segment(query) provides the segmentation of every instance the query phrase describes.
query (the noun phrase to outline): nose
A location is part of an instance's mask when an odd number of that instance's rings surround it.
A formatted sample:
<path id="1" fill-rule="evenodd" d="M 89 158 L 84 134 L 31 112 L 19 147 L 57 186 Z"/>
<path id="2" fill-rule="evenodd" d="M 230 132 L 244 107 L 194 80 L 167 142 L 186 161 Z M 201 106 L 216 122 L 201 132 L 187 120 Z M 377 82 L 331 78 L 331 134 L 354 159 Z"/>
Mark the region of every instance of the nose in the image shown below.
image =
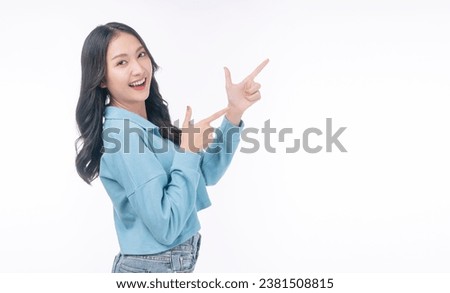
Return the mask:
<path id="1" fill-rule="evenodd" d="M 132 62 L 131 73 L 134 76 L 139 76 L 143 75 L 144 71 L 144 67 L 137 61 L 139 60 L 135 60 Z"/>

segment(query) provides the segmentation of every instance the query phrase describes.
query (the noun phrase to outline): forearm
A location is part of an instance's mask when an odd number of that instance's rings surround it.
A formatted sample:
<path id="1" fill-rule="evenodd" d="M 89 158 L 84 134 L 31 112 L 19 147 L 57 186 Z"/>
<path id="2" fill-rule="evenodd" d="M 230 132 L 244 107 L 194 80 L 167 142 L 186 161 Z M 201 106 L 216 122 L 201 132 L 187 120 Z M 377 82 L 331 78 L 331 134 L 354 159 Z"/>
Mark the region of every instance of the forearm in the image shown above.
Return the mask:
<path id="1" fill-rule="evenodd" d="M 202 153 L 203 157 L 200 165 L 207 185 L 215 185 L 223 175 L 228 167 L 238 146 L 240 139 L 240 134 L 244 126 L 242 119 L 238 125 L 234 125 L 226 116 L 222 122 L 221 126 L 217 130 L 217 136 L 212 144 Z"/>

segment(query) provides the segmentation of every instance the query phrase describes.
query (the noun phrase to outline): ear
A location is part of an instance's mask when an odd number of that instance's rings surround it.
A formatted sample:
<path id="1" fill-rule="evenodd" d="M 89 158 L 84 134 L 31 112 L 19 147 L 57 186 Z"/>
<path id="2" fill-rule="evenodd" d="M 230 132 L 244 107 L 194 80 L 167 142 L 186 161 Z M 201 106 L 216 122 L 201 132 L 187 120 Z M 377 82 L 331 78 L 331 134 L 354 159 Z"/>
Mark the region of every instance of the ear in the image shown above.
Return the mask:
<path id="1" fill-rule="evenodd" d="M 107 87 L 105 81 L 101 81 L 100 86 L 102 88 L 106 88 Z"/>

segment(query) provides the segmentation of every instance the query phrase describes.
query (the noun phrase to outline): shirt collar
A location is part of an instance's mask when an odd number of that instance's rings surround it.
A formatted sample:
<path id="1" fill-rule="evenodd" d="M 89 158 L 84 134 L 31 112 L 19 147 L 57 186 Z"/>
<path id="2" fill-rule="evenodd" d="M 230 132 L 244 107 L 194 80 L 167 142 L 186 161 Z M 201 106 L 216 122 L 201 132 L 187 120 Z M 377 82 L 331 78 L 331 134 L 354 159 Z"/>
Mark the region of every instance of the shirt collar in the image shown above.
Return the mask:
<path id="1" fill-rule="evenodd" d="M 144 128 L 145 129 L 153 129 L 157 130 L 159 126 L 157 126 L 148 120 L 141 116 L 125 109 L 113 106 L 107 106 L 104 113 L 105 119 L 113 119 L 128 120 Z"/>

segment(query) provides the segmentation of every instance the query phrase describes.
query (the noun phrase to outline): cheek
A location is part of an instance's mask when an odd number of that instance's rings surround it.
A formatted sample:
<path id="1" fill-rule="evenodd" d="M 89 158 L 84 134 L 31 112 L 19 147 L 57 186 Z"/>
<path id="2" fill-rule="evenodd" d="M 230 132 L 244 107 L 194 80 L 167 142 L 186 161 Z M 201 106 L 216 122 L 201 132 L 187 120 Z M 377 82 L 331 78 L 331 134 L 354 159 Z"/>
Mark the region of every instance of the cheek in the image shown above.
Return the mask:
<path id="1" fill-rule="evenodd" d="M 153 74 L 153 69 L 152 64 L 150 59 L 148 58 L 145 63 L 145 65 L 144 65 L 148 72 L 150 77 L 151 78 Z"/>
<path id="2" fill-rule="evenodd" d="M 125 89 L 126 91 L 125 85 L 127 85 L 128 80 L 123 77 L 123 74 L 118 74 L 118 72 L 114 72 L 114 70 L 111 70 L 106 76 L 107 84 L 107 88 L 109 92 L 113 97 L 117 98 L 121 96 L 124 91 Z"/>
<path id="3" fill-rule="evenodd" d="M 129 82 L 128 81 L 126 74 L 125 76 L 124 73 L 117 70 L 110 70 L 107 75 L 107 82 L 109 87 L 114 88 L 120 87 L 121 84 Z"/>

